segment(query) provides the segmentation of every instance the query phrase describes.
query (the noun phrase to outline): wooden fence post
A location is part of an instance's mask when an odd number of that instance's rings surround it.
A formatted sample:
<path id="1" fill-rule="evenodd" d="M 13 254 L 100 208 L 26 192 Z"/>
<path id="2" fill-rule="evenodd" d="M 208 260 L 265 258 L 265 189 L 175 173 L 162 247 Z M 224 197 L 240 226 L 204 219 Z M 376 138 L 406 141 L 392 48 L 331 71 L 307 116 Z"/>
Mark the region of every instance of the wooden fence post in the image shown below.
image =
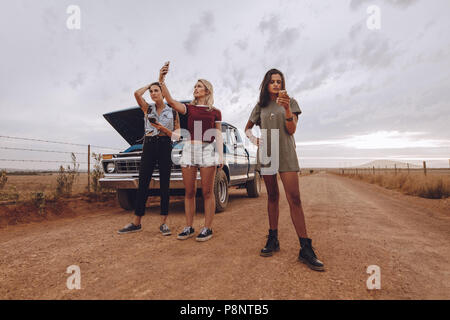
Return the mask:
<path id="1" fill-rule="evenodd" d="M 90 143 L 88 146 L 88 191 L 90 194 L 90 159 L 91 155 L 90 148 Z"/>
<path id="2" fill-rule="evenodd" d="M 407 163 L 408 175 L 410 171 L 409 163 Z"/>
<path id="3" fill-rule="evenodd" d="M 423 165 L 424 173 L 425 177 L 427 174 L 426 165 L 426 161 L 423 161 Z"/>
<path id="4" fill-rule="evenodd" d="M 397 175 L 397 168 L 395 163 L 394 166 L 394 174 Z"/>

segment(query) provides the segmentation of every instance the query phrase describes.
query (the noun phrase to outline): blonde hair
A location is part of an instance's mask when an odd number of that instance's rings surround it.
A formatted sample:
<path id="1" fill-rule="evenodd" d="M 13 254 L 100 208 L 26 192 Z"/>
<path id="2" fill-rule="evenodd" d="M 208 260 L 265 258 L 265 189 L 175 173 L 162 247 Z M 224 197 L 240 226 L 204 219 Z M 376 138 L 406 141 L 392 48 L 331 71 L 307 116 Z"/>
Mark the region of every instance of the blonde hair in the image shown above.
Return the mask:
<path id="1" fill-rule="evenodd" d="M 214 102 L 213 91 L 213 87 L 211 83 L 208 81 L 204 79 L 198 79 L 198 82 L 200 82 L 204 85 L 208 92 L 208 93 L 205 98 L 205 103 L 208 107 L 209 105 L 208 111 L 214 110 L 216 108 L 213 106 Z M 194 96 L 194 100 L 191 101 L 192 104 L 197 105 L 198 103 L 197 99 Z"/>

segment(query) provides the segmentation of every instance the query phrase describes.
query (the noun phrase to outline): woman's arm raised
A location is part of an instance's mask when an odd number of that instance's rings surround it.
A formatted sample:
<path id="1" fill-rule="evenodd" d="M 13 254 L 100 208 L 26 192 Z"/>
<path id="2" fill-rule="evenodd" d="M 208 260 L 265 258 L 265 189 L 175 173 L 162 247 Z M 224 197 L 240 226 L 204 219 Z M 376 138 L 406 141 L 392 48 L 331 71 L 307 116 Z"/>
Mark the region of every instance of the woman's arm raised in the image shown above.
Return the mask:
<path id="1" fill-rule="evenodd" d="M 149 89 L 150 85 L 148 85 L 146 86 L 141 88 L 135 91 L 134 95 L 138 104 L 141 108 L 145 115 L 146 112 L 147 113 L 149 105 L 142 96 L 145 92 L 146 91 Z"/>
<path id="2" fill-rule="evenodd" d="M 168 65 L 167 63 L 161 68 L 160 72 L 159 79 L 160 86 L 161 84 L 162 93 L 168 104 L 174 109 L 178 112 L 182 114 L 186 114 L 186 106 L 183 104 L 177 101 L 172 98 L 166 85 L 165 84 L 165 77 L 168 72 Z"/>

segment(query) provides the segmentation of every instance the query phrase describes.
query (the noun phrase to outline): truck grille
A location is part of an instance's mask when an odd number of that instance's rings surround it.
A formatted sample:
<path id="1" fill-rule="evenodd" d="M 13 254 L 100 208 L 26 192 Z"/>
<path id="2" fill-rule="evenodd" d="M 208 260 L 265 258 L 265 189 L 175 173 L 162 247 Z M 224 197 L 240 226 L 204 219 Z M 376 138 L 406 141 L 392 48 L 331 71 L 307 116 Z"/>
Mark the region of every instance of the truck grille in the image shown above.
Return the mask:
<path id="1" fill-rule="evenodd" d="M 126 157 L 115 159 L 113 159 L 115 166 L 115 173 L 120 174 L 131 174 L 135 175 L 139 173 L 141 159 L 140 155 L 139 157 L 133 156 L 135 157 Z M 105 173 L 107 172 L 106 167 L 107 169 L 107 164 L 112 162 L 108 160 L 106 161 L 102 161 L 103 169 Z M 173 153 L 173 159 L 179 158 L 182 154 L 178 150 Z M 155 164 L 154 175 L 159 176 L 159 168 L 158 164 Z M 172 170 L 181 171 L 181 167 L 172 163 Z M 177 164 L 179 162 L 174 160 Z"/>
<path id="2" fill-rule="evenodd" d="M 115 162 L 116 166 L 117 173 L 132 173 L 134 174 L 139 173 L 140 164 L 140 160 L 120 160 Z M 172 170 L 181 171 L 181 166 L 172 164 Z M 159 167 L 156 163 L 154 170 L 154 175 L 159 175 L 158 170 L 159 172 Z"/>
<path id="3" fill-rule="evenodd" d="M 117 173 L 138 173 L 139 171 L 140 164 L 140 160 L 118 160 L 120 161 L 116 161 L 116 165 Z"/>

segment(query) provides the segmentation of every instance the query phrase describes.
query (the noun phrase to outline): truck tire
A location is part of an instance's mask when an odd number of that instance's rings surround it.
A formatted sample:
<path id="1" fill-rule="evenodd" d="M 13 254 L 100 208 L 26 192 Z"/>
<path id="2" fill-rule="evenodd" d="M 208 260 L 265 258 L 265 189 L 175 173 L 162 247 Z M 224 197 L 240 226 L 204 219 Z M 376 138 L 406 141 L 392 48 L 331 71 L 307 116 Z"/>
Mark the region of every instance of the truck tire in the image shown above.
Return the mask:
<path id="1" fill-rule="evenodd" d="M 246 189 L 247 189 L 247 193 L 250 198 L 254 198 L 259 197 L 261 190 L 261 179 L 259 173 L 260 172 L 255 171 L 255 175 L 253 180 L 247 182 Z"/>
<path id="2" fill-rule="evenodd" d="M 226 208 L 228 201 L 229 196 L 228 187 L 228 181 L 227 177 L 225 173 L 222 169 L 218 169 L 215 176 L 214 185 L 214 193 L 216 205 L 216 213 L 218 213 L 223 212 Z"/>
<path id="3" fill-rule="evenodd" d="M 137 190 L 133 189 L 117 189 L 117 198 L 120 205 L 123 209 L 128 210 L 134 210 L 135 208 L 135 203 Z"/>

